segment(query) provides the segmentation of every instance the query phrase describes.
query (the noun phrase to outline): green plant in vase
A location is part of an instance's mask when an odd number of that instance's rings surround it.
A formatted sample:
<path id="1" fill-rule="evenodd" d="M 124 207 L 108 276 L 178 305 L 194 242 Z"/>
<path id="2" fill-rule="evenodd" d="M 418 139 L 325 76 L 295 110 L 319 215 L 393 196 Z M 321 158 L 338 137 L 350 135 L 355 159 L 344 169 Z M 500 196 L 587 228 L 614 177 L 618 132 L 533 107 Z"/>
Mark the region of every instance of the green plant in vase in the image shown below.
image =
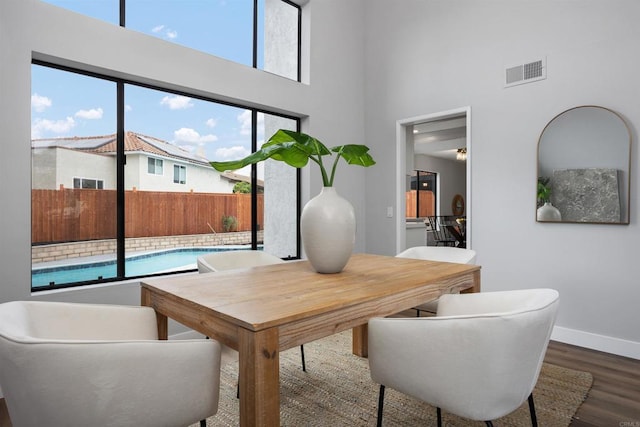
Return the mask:
<path id="1" fill-rule="evenodd" d="M 537 184 L 537 195 L 538 207 L 546 203 L 550 202 L 551 189 L 549 185 L 550 178 L 540 177 L 539 176 Z"/>
<path id="2" fill-rule="evenodd" d="M 301 168 L 307 165 L 310 160 L 319 166 L 323 183 L 323 189 L 319 195 L 311 199 L 304 207 L 300 220 L 300 228 L 304 251 L 312 266 L 318 273 L 338 273 L 344 268 L 351 255 L 355 240 L 355 214 L 352 204 L 335 192 L 333 185 L 339 160 L 343 159 L 350 165 L 369 167 L 376 163 L 370 154 L 368 146 L 356 144 L 341 145 L 329 148 L 316 138 L 304 133 L 280 129 L 257 151 L 240 160 L 221 162 L 211 162 L 212 167 L 221 172 L 239 169 L 269 159 L 284 162 L 292 167 Z M 334 156 L 333 162 L 326 160 L 324 156 Z"/>

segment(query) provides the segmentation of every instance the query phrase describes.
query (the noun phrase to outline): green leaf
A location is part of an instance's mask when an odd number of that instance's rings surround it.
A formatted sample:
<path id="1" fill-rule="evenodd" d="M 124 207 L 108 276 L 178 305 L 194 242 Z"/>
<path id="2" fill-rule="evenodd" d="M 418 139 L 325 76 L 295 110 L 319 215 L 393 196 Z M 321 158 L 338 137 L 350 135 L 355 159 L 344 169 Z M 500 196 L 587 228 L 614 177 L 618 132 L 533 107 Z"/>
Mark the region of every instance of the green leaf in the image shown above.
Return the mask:
<path id="1" fill-rule="evenodd" d="M 344 158 L 347 163 L 353 165 L 359 165 L 365 167 L 371 166 L 377 163 L 375 161 L 372 157 L 368 152 L 369 148 L 364 145 L 350 144 L 346 145 L 334 147 L 331 150 L 337 153 Z"/>
<path id="2" fill-rule="evenodd" d="M 349 164 L 367 167 L 376 163 L 368 152 L 369 148 L 363 145 L 349 144 L 328 149 L 321 141 L 304 133 L 280 129 L 266 142 L 262 145 L 261 149 L 243 159 L 224 162 L 209 162 L 215 169 L 221 172 L 238 169 L 270 158 L 278 161 L 282 161 L 293 167 L 300 168 L 305 167 L 310 159 L 320 167 L 324 186 L 332 186 L 338 162 L 341 157 Z M 329 177 L 326 172 L 322 157 L 326 155 L 332 156 L 332 152 L 336 154 Z"/>
<path id="3" fill-rule="evenodd" d="M 262 146 L 264 147 L 273 144 L 277 144 L 291 142 L 297 143 L 296 148 L 302 150 L 308 153 L 308 156 L 313 155 L 317 155 L 321 156 L 331 154 L 331 153 L 327 147 L 317 139 L 304 133 L 281 129 L 280 129 Z"/>

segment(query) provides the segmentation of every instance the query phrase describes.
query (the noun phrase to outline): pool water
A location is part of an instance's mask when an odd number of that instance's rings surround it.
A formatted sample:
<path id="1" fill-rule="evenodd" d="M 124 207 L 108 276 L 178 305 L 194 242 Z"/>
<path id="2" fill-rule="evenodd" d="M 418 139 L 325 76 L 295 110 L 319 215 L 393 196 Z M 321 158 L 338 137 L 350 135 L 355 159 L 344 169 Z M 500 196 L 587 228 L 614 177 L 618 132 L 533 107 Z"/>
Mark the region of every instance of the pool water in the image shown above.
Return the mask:
<path id="1" fill-rule="evenodd" d="M 141 276 L 170 271 L 185 271 L 197 269 L 196 258 L 207 253 L 243 249 L 250 249 L 247 247 L 204 247 L 200 248 L 180 248 L 127 257 L 125 263 L 125 277 Z M 53 285 L 113 278 L 117 276 L 117 268 L 115 258 L 105 261 L 57 266 L 56 267 L 36 268 L 32 269 L 32 288 Z"/>

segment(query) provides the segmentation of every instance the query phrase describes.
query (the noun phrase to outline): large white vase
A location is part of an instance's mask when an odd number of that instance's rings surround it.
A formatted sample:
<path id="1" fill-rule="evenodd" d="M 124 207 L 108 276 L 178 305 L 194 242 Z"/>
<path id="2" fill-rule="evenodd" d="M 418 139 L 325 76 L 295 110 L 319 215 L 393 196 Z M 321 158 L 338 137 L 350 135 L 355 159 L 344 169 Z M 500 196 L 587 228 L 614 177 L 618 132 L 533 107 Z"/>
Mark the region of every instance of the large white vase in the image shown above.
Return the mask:
<path id="1" fill-rule="evenodd" d="M 318 196 L 313 198 L 304 206 L 301 216 L 301 237 L 306 256 L 315 270 L 320 273 L 337 273 L 342 271 L 351 256 L 355 240 L 356 223 L 354 209 L 350 202 L 338 195 L 333 187 L 324 187 Z"/>

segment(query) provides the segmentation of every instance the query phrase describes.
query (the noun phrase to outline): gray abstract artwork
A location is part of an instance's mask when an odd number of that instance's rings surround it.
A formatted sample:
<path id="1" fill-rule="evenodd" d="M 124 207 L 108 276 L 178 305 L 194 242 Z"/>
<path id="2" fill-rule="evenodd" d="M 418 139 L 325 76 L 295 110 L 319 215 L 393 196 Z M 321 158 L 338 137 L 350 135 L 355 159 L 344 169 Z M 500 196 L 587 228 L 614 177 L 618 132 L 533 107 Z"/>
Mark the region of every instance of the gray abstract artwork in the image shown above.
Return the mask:
<path id="1" fill-rule="evenodd" d="M 551 182 L 552 191 L 551 195 L 552 203 L 560 210 L 563 221 L 588 222 L 619 222 L 621 218 L 621 209 L 618 178 L 618 169 L 590 168 L 588 169 L 574 169 L 554 170 Z"/>

